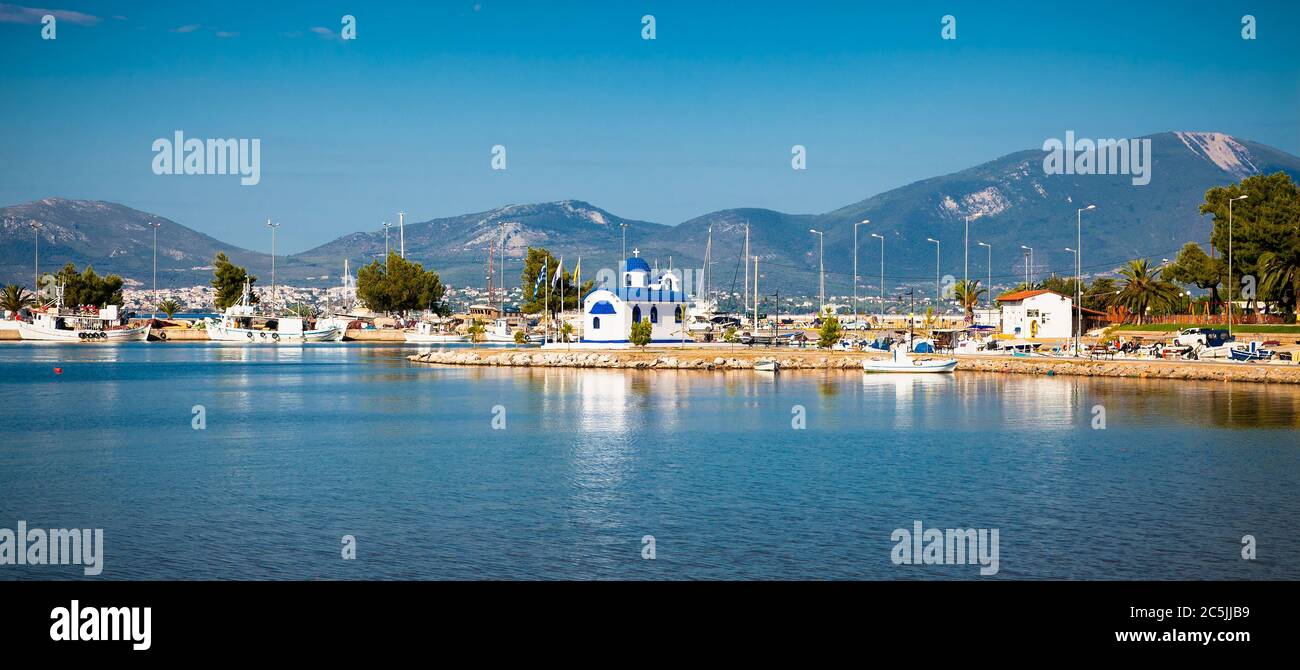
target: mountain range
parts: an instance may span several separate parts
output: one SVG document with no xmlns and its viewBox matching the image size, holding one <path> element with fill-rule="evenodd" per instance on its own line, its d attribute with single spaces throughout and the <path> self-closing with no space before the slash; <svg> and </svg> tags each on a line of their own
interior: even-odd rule
<svg viewBox="0 0 1300 670">
<path fill-rule="evenodd" d="M 984 280 L 991 270 L 995 286 L 1021 281 L 1027 264 L 1022 245 L 1034 248 L 1033 275 L 1072 273 L 1076 209 L 1092 203 L 1098 208 L 1083 215 L 1084 274 L 1104 273 L 1132 258 L 1170 258 L 1187 240 L 1207 243 L 1211 222 L 1197 211 L 1206 190 L 1256 174 L 1283 171 L 1300 180 L 1300 157 L 1259 143 L 1219 133 L 1169 132 L 1151 135 L 1151 183 L 1136 187 L 1129 175 L 1045 174 L 1041 149 L 1016 152 L 952 174 L 921 180 L 821 214 L 793 214 L 758 208 L 722 209 L 672 226 L 620 217 L 580 200 L 506 206 L 482 212 L 405 224 L 406 256 L 436 270 L 452 286 L 485 286 L 488 249 L 505 235 L 507 284 L 516 285 L 527 246 L 546 246 L 570 268 L 581 255 L 584 277 L 593 277 L 597 268 L 616 268 L 625 230 L 627 247 L 658 266 L 702 268 L 706 242 L 712 229 L 711 288 L 739 290 L 744 226 L 750 227 L 751 253 L 760 256 L 761 291 L 817 295 L 818 237 L 809 230 L 823 231 L 827 294 L 850 293 L 855 223 L 858 231 L 860 291 L 870 295 L 880 290 L 881 241 L 870 234 L 884 236 L 886 285 L 891 292 L 906 283 L 930 292 L 935 282 L 935 245 L 927 239 L 938 239 L 940 274 L 962 277 L 964 221 L 970 217 L 969 275 Z M 0 282 L 32 283 L 35 233 L 40 232 L 41 269 L 55 269 L 69 260 L 149 285 L 154 222 L 158 224 L 159 286 L 186 286 L 209 281 L 213 256 L 220 250 L 269 283 L 269 255 L 235 247 L 162 217 L 110 202 L 48 198 L 0 209 Z M 383 255 L 386 238 L 383 229 L 355 232 L 301 253 L 276 257 L 276 275 L 280 283 L 306 286 L 338 284 L 346 257 L 353 269 Z M 389 230 L 389 248 L 397 249 L 398 230 Z"/>
</svg>

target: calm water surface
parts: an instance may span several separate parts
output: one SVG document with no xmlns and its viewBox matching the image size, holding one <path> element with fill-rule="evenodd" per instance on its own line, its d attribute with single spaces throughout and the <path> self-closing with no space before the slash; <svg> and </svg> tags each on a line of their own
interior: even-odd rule
<svg viewBox="0 0 1300 670">
<path fill-rule="evenodd" d="M 105 579 L 406 579 L 553 578 L 978 579 L 977 566 L 895 566 L 889 558 L 895 528 L 998 528 L 1000 579 L 1300 579 L 1300 485 L 1300 388 L 1238 384 L 961 374 L 933 377 L 867 376 L 857 372 L 731 373 L 439 368 L 409 364 L 401 346 L 238 347 L 211 345 L 36 346 L 6 343 L 0 352 L 0 527 L 104 528 Z M 80 567 L 5 565 L 0 579 L 81 579 Z M 1241 560 L 1241 538 L 1249 533 L 1258 539 L 1258 560 Z M 340 559 L 340 537 L 357 537 L 357 560 Z M 656 561 L 641 559 L 644 535 L 655 537 Z M 191 428 L 195 405 L 205 408 L 206 430 Z M 1104 408 L 1105 430 L 1092 428 L 1097 407 Z M 801 406 L 807 428 L 791 428 Z"/>
</svg>

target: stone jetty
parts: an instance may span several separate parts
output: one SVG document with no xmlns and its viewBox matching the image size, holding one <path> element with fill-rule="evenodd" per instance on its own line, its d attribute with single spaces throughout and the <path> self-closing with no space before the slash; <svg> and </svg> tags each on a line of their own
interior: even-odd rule
<svg viewBox="0 0 1300 670">
<path fill-rule="evenodd" d="M 703 349 L 594 350 L 446 349 L 411 355 L 409 361 L 428 364 L 474 366 L 599 368 L 610 369 L 719 371 L 752 369 L 755 359 L 776 359 L 783 370 L 857 370 L 864 359 L 884 358 L 878 354 L 808 350 L 767 351 L 745 349 L 712 351 Z M 1080 360 L 1039 357 L 977 356 L 958 356 L 957 370 L 1019 374 L 1254 382 L 1300 384 L 1300 365 L 1283 364 L 1116 359 L 1112 360 Z"/>
</svg>

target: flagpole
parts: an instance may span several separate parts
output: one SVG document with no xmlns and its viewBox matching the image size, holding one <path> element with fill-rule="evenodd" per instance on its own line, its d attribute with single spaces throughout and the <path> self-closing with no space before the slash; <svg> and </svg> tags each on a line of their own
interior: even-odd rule
<svg viewBox="0 0 1300 670">
<path fill-rule="evenodd" d="M 546 283 L 544 309 L 544 336 L 543 345 L 546 344 L 549 338 L 549 288 L 550 284 L 549 269 L 549 259 L 547 256 L 544 260 L 544 271 L 543 278 Z"/>
</svg>

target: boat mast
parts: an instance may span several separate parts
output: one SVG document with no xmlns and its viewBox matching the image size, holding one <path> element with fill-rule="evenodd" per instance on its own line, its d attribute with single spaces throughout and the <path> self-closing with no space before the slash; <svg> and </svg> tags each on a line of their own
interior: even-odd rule
<svg viewBox="0 0 1300 670">
<path fill-rule="evenodd" d="M 708 300 L 708 287 L 711 271 L 711 237 L 712 225 L 710 224 L 708 228 L 708 234 L 706 243 L 704 269 L 704 274 L 702 290 L 704 302 Z"/>
<path fill-rule="evenodd" d="M 749 302 L 749 269 L 747 261 L 750 257 L 750 238 L 749 240 L 750 231 L 748 221 L 744 225 L 745 230 L 744 245 L 744 250 L 741 257 L 746 261 L 741 264 L 745 266 L 744 288 L 743 292 L 744 298 L 744 302 L 743 309 L 748 312 Z"/>
</svg>

